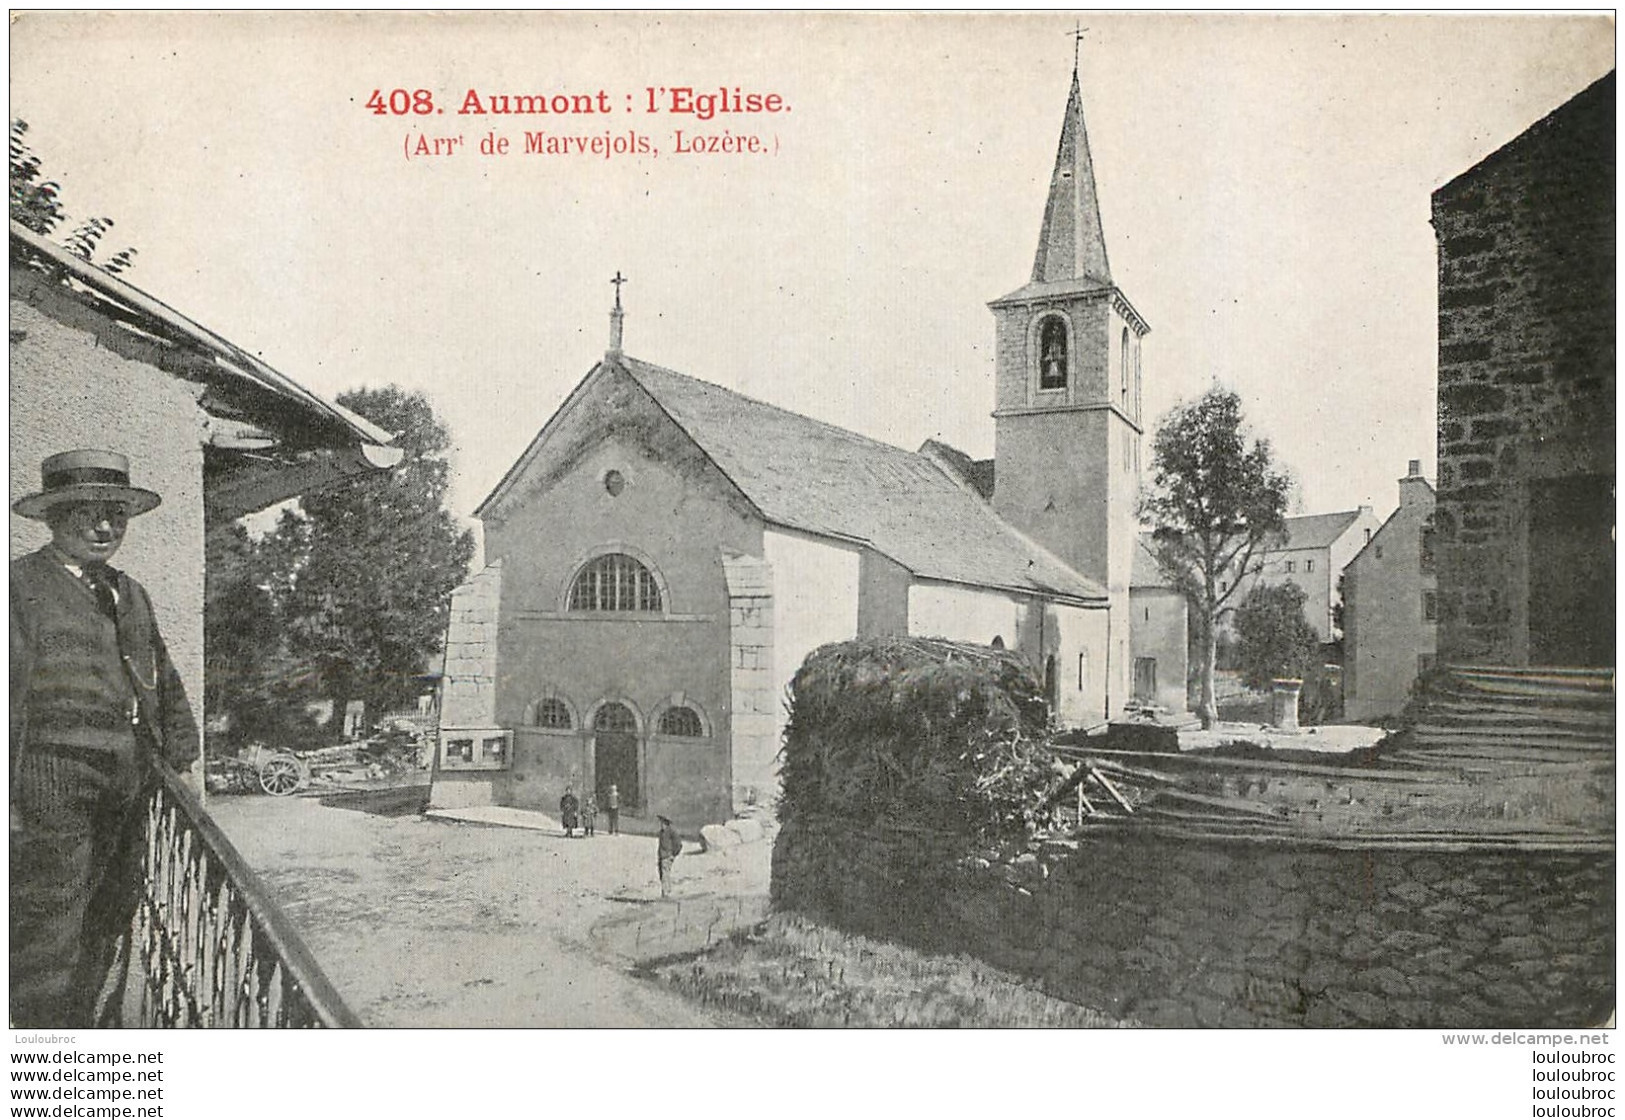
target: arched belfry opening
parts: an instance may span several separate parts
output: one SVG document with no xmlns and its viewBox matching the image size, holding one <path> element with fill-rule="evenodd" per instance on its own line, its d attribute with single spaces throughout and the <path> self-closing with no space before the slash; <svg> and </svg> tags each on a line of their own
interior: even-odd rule
<svg viewBox="0 0 1625 1120">
<path fill-rule="evenodd" d="M 1039 389 L 1044 390 L 1064 389 L 1068 386 L 1070 367 L 1070 353 L 1066 325 L 1060 317 L 1052 315 L 1042 319 L 1039 332 Z"/>
</svg>

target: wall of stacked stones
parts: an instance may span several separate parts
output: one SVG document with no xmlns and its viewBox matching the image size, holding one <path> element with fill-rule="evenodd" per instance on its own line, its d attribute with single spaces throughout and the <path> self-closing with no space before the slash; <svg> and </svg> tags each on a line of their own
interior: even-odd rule
<svg viewBox="0 0 1625 1120">
<path fill-rule="evenodd" d="M 991 853 L 963 858 L 956 837 L 883 828 L 853 829 L 848 822 L 801 820 L 785 824 L 774 847 L 773 902 L 852 932 L 904 942 L 931 952 L 966 953 L 1035 979 L 1051 994 L 1148 1025 L 1182 1027 L 1404 1027 L 1567 1026 L 1600 1023 L 1614 1006 L 1614 858 L 1612 853 L 1406 850 L 1178 838 L 1145 827 L 1111 830 L 1080 841 L 1049 842 L 1002 858 Z"/>
<path fill-rule="evenodd" d="M 1612 78 L 1582 94 L 1504 148 L 1435 193 L 1432 212 L 1439 245 L 1438 383 L 1440 652 L 1446 661 L 1524 664 L 1527 507 L 1521 483 L 1530 478 L 1614 472 L 1615 262 L 1614 195 L 1614 95 Z"/>
</svg>

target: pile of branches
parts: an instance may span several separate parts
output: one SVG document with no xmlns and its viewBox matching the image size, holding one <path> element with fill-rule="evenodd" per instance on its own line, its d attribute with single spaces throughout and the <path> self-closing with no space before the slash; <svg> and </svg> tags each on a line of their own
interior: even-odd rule
<svg viewBox="0 0 1625 1120">
<path fill-rule="evenodd" d="M 958 833 L 989 843 L 1028 838 L 1051 823 L 1043 804 L 1062 769 L 1048 739 L 1049 712 L 1040 686 L 1025 663 L 1012 653 L 985 646 L 934 639 L 888 637 L 825 645 L 809 657 L 790 684 L 790 713 L 785 735 L 779 820 L 787 824 L 803 814 L 848 819 L 861 826 L 891 824 Z"/>
</svg>

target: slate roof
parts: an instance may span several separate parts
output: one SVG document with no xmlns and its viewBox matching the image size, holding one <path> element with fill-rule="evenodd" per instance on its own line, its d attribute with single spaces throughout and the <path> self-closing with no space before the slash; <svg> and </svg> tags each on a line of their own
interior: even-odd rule
<svg viewBox="0 0 1625 1120">
<path fill-rule="evenodd" d="M 1285 518 L 1285 522 L 1288 536 L 1285 544 L 1272 550 L 1276 552 L 1329 547 L 1362 515 L 1360 510 Z"/>
<path fill-rule="evenodd" d="M 866 544 L 923 578 L 1103 603 L 1106 591 L 1000 519 L 986 502 L 964 488 L 930 457 L 880 442 L 655 365 L 623 356 L 605 360 L 619 363 L 773 525 Z"/>
</svg>

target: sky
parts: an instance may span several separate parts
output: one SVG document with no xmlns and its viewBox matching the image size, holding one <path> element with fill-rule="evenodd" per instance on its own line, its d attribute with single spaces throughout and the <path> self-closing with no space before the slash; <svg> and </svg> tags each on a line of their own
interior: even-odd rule
<svg viewBox="0 0 1625 1120">
<path fill-rule="evenodd" d="M 10 28 L 11 107 L 75 218 L 113 217 L 109 248 L 139 249 L 129 280 L 324 395 L 391 383 L 426 392 L 457 441 L 450 506 L 469 515 L 606 349 L 613 275 L 624 274 L 625 352 L 907 448 L 938 437 L 980 458 L 993 454 L 993 319 L 985 304 L 1023 285 L 1030 273 L 1074 59 L 1074 26 L 1083 24 L 1079 74 L 1113 278 L 1152 327 L 1142 356 L 1147 421 L 1218 382 L 1239 391 L 1251 422 L 1298 478 L 1294 512 L 1393 508 L 1408 459 L 1435 469 L 1436 259 L 1429 195 L 1612 68 L 1615 28 L 1608 17 L 1047 14 L 1022 15 L 368 14 L 25 14 Z M 576 95 L 611 112 L 521 117 L 459 114 L 468 93 Z M 672 90 L 777 94 L 787 110 L 712 116 L 670 112 Z M 658 155 L 525 155 L 526 131 L 576 138 L 640 136 Z M 681 153 L 676 134 L 757 137 L 762 153 Z M 394 115 L 388 107 L 422 88 L 440 113 Z M 414 144 L 458 139 L 451 155 L 410 157 Z M 508 154 L 480 154 L 484 137 L 507 138 Z"/>
</svg>

